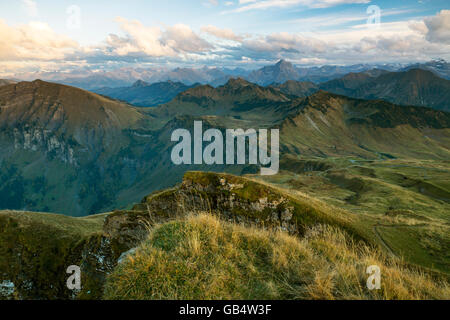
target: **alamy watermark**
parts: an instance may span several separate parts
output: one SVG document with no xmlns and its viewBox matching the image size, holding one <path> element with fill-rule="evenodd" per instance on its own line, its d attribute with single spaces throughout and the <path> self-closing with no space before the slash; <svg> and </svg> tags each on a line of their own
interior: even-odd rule
<svg viewBox="0 0 450 320">
<path fill-rule="evenodd" d="M 381 9 L 379 6 L 375 5 L 371 5 L 367 8 L 366 12 L 369 16 L 367 20 L 367 25 L 370 29 L 371 28 L 377 29 L 381 27 Z"/>
<path fill-rule="evenodd" d="M 72 265 L 67 268 L 66 272 L 67 274 L 71 274 L 68 278 L 66 282 L 66 285 L 69 290 L 81 290 L 81 271 L 80 267 L 75 265 Z"/>
<path fill-rule="evenodd" d="M 68 16 L 66 22 L 66 26 L 68 29 L 73 30 L 81 29 L 81 9 L 79 6 L 75 5 L 70 5 L 72 6 L 67 7 L 66 12 Z"/>
<path fill-rule="evenodd" d="M 371 290 L 377 290 L 381 289 L 381 270 L 379 266 L 375 265 L 367 266 L 366 273 L 370 275 L 367 280 L 366 284 L 368 289 Z"/>
<path fill-rule="evenodd" d="M 261 175 L 273 175 L 278 173 L 279 167 L 279 129 L 270 129 L 270 156 L 268 153 L 268 129 L 248 129 L 244 131 L 243 129 L 225 129 L 225 138 L 220 130 L 212 128 L 203 132 L 203 125 L 202 121 L 194 121 L 193 139 L 189 130 L 185 129 L 178 129 L 174 130 L 171 136 L 171 142 L 179 142 L 173 148 L 171 154 L 171 160 L 175 165 L 179 165 L 183 164 L 187 165 L 194 164 L 199 165 L 203 164 L 210 165 L 233 165 L 235 164 L 242 165 L 246 164 L 248 158 L 248 164 L 254 165 L 269 166 L 260 168 Z M 203 144 L 204 142 L 209 142 L 204 148 Z"/>
</svg>

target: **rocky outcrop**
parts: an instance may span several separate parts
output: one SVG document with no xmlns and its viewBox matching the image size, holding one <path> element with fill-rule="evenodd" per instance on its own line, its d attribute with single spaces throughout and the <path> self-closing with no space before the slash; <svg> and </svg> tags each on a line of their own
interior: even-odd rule
<svg viewBox="0 0 450 320">
<path fill-rule="evenodd" d="M 26 126 L 23 128 L 19 128 L 15 127 L 13 130 L 14 140 L 14 148 L 35 151 L 42 151 L 48 155 L 52 155 L 64 162 L 69 164 L 76 165 L 77 161 L 74 156 L 74 149 L 63 139 L 59 138 L 50 130 L 37 127 Z"/>
<path fill-rule="evenodd" d="M 301 233 L 306 220 L 316 211 L 313 207 L 301 204 L 269 187 L 244 178 L 223 174 L 196 172 L 187 172 L 184 177 L 182 184 L 177 188 L 149 195 L 129 211 L 117 211 L 109 215 L 105 221 L 105 232 L 117 240 L 119 244 L 139 242 L 151 228 L 154 224 L 168 221 L 191 214 L 207 212 L 219 216 L 224 220 L 267 228 L 279 229 L 294 234 Z"/>
<path fill-rule="evenodd" d="M 48 250 L 37 255 L 33 250 L 35 241 L 32 233 L 24 232 L 27 236 L 27 243 L 17 237 L 17 222 L 11 220 L 4 225 L 8 228 L 0 232 L 0 236 L 12 237 L 13 244 L 7 254 L 13 263 L 6 262 L 5 274 L 0 277 L 0 296 L 15 297 L 27 299 L 97 299 L 102 297 L 104 284 L 107 277 L 121 261 L 145 240 L 154 225 L 181 218 L 190 214 L 207 213 L 219 216 L 224 220 L 265 228 L 284 230 L 292 234 L 301 234 L 308 223 L 319 222 L 316 209 L 306 204 L 300 203 L 270 187 L 244 178 L 223 174 L 196 172 L 188 172 L 180 185 L 175 188 L 149 195 L 130 210 L 115 211 L 105 216 L 102 230 L 84 239 L 57 236 L 60 242 L 56 244 L 54 238 L 45 233 Z M 70 265 L 80 266 L 83 280 L 82 290 L 78 291 L 67 290 L 65 283 L 66 277 L 65 268 Z M 36 264 L 47 263 L 51 261 L 52 265 L 41 272 Z M 51 228 L 48 233 L 57 232 Z M 53 284 L 49 286 L 49 278 Z"/>
</svg>

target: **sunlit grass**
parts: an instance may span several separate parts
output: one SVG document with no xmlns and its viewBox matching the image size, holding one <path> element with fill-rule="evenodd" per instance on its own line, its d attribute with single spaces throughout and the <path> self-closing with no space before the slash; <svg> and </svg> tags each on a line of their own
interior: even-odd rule
<svg viewBox="0 0 450 320">
<path fill-rule="evenodd" d="M 148 240 L 140 246 L 137 252 L 116 268 L 115 272 L 109 277 L 105 292 L 105 299 L 449 299 L 450 288 L 443 278 L 433 279 L 421 271 L 409 268 L 397 259 L 389 257 L 377 249 L 355 241 L 342 230 L 324 225 L 311 227 L 302 239 L 281 232 L 269 231 L 227 223 L 209 214 L 202 214 L 158 226 L 151 233 Z M 381 290 L 371 290 L 366 287 L 367 276 L 366 268 L 371 265 L 378 265 L 381 270 Z"/>
</svg>

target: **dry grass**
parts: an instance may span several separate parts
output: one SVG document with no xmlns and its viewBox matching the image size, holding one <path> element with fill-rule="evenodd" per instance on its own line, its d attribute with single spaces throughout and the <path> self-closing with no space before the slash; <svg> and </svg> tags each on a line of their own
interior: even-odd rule
<svg viewBox="0 0 450 320">
<path fill-rule="evenodd" d="M 444 279 L 433 279 L 421 271 L 409 269 L 400 261 L 387 257 L 378 250 L 353 240 L 341 230 L 330 226 L 318 225 L 310 229 L 304 238 L 300 239 L 281 232 L 273 232 L 226 223 L 208 214 L 202 214 L 184 219 L 164 224 L 154 229 L 149 238 L 127 261 L 118 266 L 108 280 L 105 291 L 105 299 L 450 299 L 450 287 Z M 367 277 L 366 268 L 371 265 L 378 265 L 381 270 L 381 289 L 369 291 L 366 286 Z"/>
</svg>

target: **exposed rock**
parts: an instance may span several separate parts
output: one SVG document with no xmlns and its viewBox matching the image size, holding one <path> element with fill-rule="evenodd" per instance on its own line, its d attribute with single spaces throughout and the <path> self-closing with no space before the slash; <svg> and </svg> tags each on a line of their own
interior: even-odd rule
<svg viewBox="0 0 450 320">
<path fill-rule="evenodd" d="M 136 248 L 133 248 L 121 254 L 117 262 L 119 264 L 123 262 L 125 258 L 132 255 L 136 252 Z"/>
<path fill-rule="evenodd" d="M 14 142 L 14 149 L 20 149 L 36 151 L 42 151 L 48 155 L 52 154 L 62 161 L 76 166 L 77 162 L 74 155 L 74 150 L 63 138 L 59 138 L 51 132 L 52 131 L 37 127 L 26 126 L 23 128 L 13 128 Z"/>
<path fill-rule="evenodd" d="M 12 281 L 8 280 L 3 280 L 5 281 L 0 282 L 0 298 L 8 299 L 12 299 L 14 297 L 15 287 L 14 283 Z"/>
</svg>

